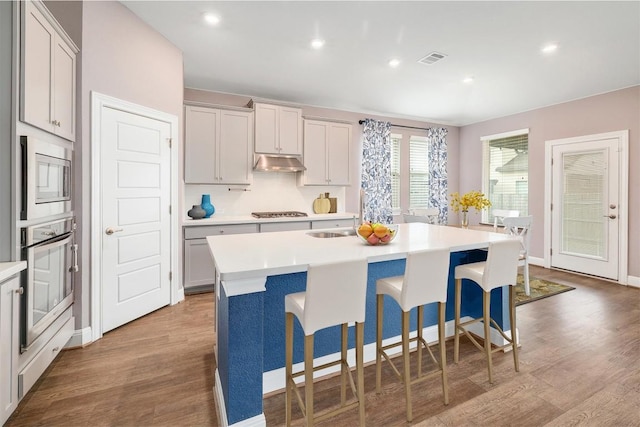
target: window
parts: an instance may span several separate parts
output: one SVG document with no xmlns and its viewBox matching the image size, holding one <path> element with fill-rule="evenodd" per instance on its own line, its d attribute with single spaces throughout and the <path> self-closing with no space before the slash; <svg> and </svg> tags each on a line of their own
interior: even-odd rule
<svg viewBox="0 0 640 427">
<path fill-rule="evenodd" d="M 410 167 L 409 176 L 409 208 L 414 209 L 427 208 L 429 199 L 429 184 L 428 141 L 426 137 L 411 136 L 409 144 L 409 163 Z"/>
<path fill-rule="evenodd" d="M 491 210 L 496 209 L 518 210 L 521 216 L 528 215 L 528 129 L 515 131 L 481 138 L 483 142 L 483 190 L 493 205 L 488 211 L 483 211 L 483 222 L 492 223 L 494 219 Z"/>
<path fill-rule="evenodd" d="M 400 213 L 401 209 L 400 202 L 400 155 L 401 135 L 391 134 L 391 173 L 392 207 L 394 213 Z"/>
</svg>

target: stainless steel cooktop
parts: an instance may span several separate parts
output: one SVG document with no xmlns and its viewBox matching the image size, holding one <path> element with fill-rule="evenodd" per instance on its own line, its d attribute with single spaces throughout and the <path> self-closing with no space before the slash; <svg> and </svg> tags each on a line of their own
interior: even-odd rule
<svg viewBox="0 0 640 427">
<path fill-rule="evenodd" d="M 250 214 L 256 218 L 272 218 L 293 217 L 305 217 L 309 216 L 306 213 L 297 211 L 277 211 L 273 212 L 254 212 Z"/>
</svg>

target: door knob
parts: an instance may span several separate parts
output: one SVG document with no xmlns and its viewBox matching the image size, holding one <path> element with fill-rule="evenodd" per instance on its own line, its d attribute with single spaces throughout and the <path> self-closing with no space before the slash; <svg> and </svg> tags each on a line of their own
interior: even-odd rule
<svg viewBox="0 0 640 427">
<path fill-rule="evenodd" d="M 114 233 L 123 231 L 123 229 L 121 228 L 108 227 L 105 231 L 105 234 L 110 235 L 114 234 Z"/>
<path fill-rule="evenodd" d="M 616 219 L 616 215 L 615 214 L 612 214 L 608 215 L 604 215 L 604 217 L 607 217 L 611 219 Z"/>
</svg>

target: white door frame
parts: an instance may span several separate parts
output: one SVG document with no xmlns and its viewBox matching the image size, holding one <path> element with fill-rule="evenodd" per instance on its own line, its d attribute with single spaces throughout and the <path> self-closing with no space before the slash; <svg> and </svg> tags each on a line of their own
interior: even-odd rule
<svg viewBox="0 0 640 427">
<path fill-rule="evenodd" d="M 90 269 L 91 273 L 91 327 L 92 342 L 102 338 L 102 245 L 103 233 L 100 228 L 102 212 L 101 199 L 101 143 L 102 109 L 111 108 L 165 122 L 170 125 L 172 142 L 170 150 L 171 162 L 171 194 L 170 201 L 172 208 L 170 223 L 171 264 L 170 269 L 172 273 L 170 303 L 175 304 L 184 299 L 184 290 L 179 285 L 181 275 L 178 249 L 179 243 L 178 186 L 178 117 L 173 115 L 105 95 L 92 91 L 91 96 L 91 231 L 90 235 L 91 249 Z"/>
<path fill-rule="evenodd" d="M 619 166 L 618 177 L 619 181 L 618 230 L 619 235 L 618 254 L 618 283 L 625 285 L 628 284 L 628 212 L 629 154 L 629 130 L 623 130 L 605 133 L 545 141 L 545 184 L 544 207 L 544 268 L 551 268 L 551 260 L 552 216 L 551 212 L 552 194 L 552 153 L 554 146 L 592 141 L 604 139 L 618 139 Z"/>
</svg>

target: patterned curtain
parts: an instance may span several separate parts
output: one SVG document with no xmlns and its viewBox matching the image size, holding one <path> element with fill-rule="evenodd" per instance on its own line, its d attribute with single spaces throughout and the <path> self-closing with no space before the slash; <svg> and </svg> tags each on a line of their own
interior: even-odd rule
<svg viewBox="0 0 640 427">
<path fill-rule="evenodd" d="M 439 209 L 438 224 L 447 224 L 448 208 L 448 197 L 447 193 L 448 189 L 447 178 L 447 148 L 446 137 L 448 130 L 444 128 L 430 128 L 427 133 L 427 137 L 429 141 L 429 206 L 437 207 Z"/>
<path fill-rule="evenodd" d="M 391 141 L 390 132 L 391 124 L 388 122 L 366 119 L 363 126 L 363 139 L 362 172 L 361 187 L 364 193 L 364 220 L 389 224 L 393 223 L 392 208 L 391 179 Z"/>
</svg>

